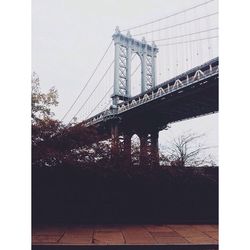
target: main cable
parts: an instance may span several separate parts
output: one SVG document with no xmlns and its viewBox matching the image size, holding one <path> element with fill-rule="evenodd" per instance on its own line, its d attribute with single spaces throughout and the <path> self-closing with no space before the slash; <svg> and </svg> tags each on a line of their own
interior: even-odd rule
<svg viewBox="0 0 250 250">
<path fill-rule="evenodd" d="M 200 31 L 187 34 L 176 36 L 165 38 L 154 40 L 155 41 L 154 42 L 167 40 L 179 38 L 193 35 L 202 33 L 207 32 L 214 30 L 218 30 L 218 27 L 214 27 L 216 28 L 213 28 L 205 30 Z M 153 42 L 154 41 L 149 41 L 149 42 Z"/>
<path fill-rule="evenodd" d="M 138 64 L 135 70 L 132 72 L 131 77 L 136 73 L 138 69 L 141 65 L 142 64 Z"/>
<path fill-rule="evenodd" d="M 189 8 L 175 13 L 159 19 L 157 19 L 153 21 L 145 23 L 140 25 L 134 26 L 133 27 L 122 30 L 122 32 L 125 31 L 131 30 L 145 26 L 151 24 L 158 22 L 163 20 L 177 15 L 180 14 L 184 13 L 191 10 L 207 4 L 214 1 L 215 0 L 211 0 L 207 1 L 203 3 L 199 4 Z"/>
<path fill-rule="evenodd" d="M 112 102 L 112 100 L 110 99 L 102 111 L 106 110 L 108 106 L 110 106 Z"/>
<path fill-rule="evenodd" d="M 159 47 L 164 46 L 176 45 L 181 44 L 194 42 L 198 41 L 207 40 L 211 39 L 218 38 L 218 36 L 213 36 L 209 37 L 198 39 L 186 41 L 173 43 L 166 44 L 162 44 L 158 45 Z"/>
<path fill-rule="evenodd" d="M 150 33 L 159 31 L 164 30 L 175 27 L 185 24 L 193 22 L 201 19 L 215 15 L 219 14 L 217 13 L 219 12 L 216 12 L 203 16 L 187 21 L 180 23 L 175 24 L 170 26 L 167 26 L 163 28 L 153 30 L 145 32 L 139 33 L 132 36 L 137 36 L 146 34 L 150 34 Z"/>
<path fill-rule="evenodd" d="M 88 119 L 93 112 L 94 112 L 99 105 L 104 99 L 113 87 L 113 85 L 110 86 L 110 87 L 103 97 L 99 102 L 90 113 L 87 117 L 86 119 Z M 136 67 L 135 71 L 131 74 L 131 78 L 133 76 L 138 69 L 140 65 L 140 64 Z M 132 57 L 132 62 L 134 58 L 135 58 L 136 54 L 135 53 Z M 111 101 L 105 106 L 104 111 L 108 105 Z"/>
<path fill-rule="evenodd" d="M 94 70 L 90 77 L 87 81 L 83 88 L 82 89 L 73 103 L 68 110 L 64 115 L 61 120 L 61 122 L 62 122 L 72 109 L 76 103 L 79 99 L 83 92 L 86 88 L 94 75 L 96 72 L 101 63 L 106 55 L 111 46 L 113 42 L 112 40 L 105 51 L 104 55 L 102 56 Z"/>
<path fill-rule="evenodd" d="M 82 105 L 78 110 L 76 113 L 72 118 L 69 123 L 71 123 L 71 122 L 78 114 L 82 109 L 91 97 L 102 81 L 113 64 L 114 63 L 114 59 L 110 64 L 109 66 L 101 78 L 96 86 L 88 97 Z"/>
<path fill-rule="evenodd" d="M 113 87 L 114 86 L 110 86 L 110 87 L 103 97 L 102 98 L 94 108 L 89 114 L 86 119 L 88 119 L 90 116 L 96 109 L 99 105 L 104 99 L 108 94 Z"/>
</svg>

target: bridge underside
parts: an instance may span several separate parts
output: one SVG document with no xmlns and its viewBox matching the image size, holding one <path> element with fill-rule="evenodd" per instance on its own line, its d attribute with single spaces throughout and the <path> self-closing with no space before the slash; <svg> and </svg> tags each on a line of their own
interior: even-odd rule
<svg viewBox="0 0 250 250">
<path fill-rule="evenodd" d="M 103 139 L 112 138 L 112 155 L 123 155 L 127 161 L 131 161 L 131 138 L 133 134 L 137 134 L 140 139 L 140 163 L 143 164 L 151 159 L 154 163 L 158 162 L 158 137 L 159 131 L 165 128 L 168 124 L 208 114 L 213 113 L 218 111 L 218 74 L 202 80 L 196 83 L 162 97 L 129 110 L 120 114 L 109 120 L 100 122 L 95 125 Z"/>
<path fill-rule="evenodd" d="M 171 94 L 166 97 L 162 97 L 161 99 L 157 99 L 152 103 L 150 102 L 131 110 L 128 112 L 121 115 L 121 129 L 125 129 L 134 130 L 135 134 L 139 130 L 150 130 L 154 128 L 160 130 L 166 127 L 167 124 L 207 114 L 218 111 L 218 81 L 217 76 L 210 79 L 204 85 L 201 81 L 195 85 L 190 86 L 184 90 L 177 92 Z"/>
<path fill-rule="evenodd" d="M 133 134 L 143 130 L 143 131 L 160 130 L 164 129 L 168 124 L 216 112 L 218 112 L 218 75 L 213 77 L 190 86 L 178 92 L 173 92 L 173 93 L 161 98 L 137 107 L 121 114 L 117 117 L 111 120 L 101 122 L 95 125 L 96 127 L 105 138 L 110 137 L 110 133 L 112 125 L 115 121 L 118 124 L 120 132 L 124 132 L 129 131 Z"/>
</svg>

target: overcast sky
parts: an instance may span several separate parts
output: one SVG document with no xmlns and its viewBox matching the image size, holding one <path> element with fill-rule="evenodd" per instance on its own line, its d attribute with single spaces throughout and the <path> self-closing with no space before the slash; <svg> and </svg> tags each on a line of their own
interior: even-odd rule
<svg viewBox="0 0 250 250">
<path fill-rule="evenodd" d="M 59 93 L 59 105 L 55 110 L 56 118 L 61 119 L 75 99 L 88 79 L 111 40 L 117 24 L 121 30 L 154 20 L 207 1 L 205 0 L 132 0 L 32 0 L 32 70 L 39 74 L 42 91 L 47 91 L 50 87 L 55 86 Z M 193 44 L 188 47 L 161 47 L 158 55 L 157 78 L 158 83 L 184 70 L 218 55 L 217 39 L 211 40 Z M 208 145 L 214 147 L 208 152 L 214 155 L 216 162 L 218 158 L 217 148 L 218 144 L 218 114 L 207 116 L 173 124 L 169 130 L 160 133 L 160 145 L 166 145 L 166 141 L 183 133 L 190 130 L 197 133 L 207 133 L 203 140 Z M 145 27 L 147 31 L 187 20 L 217 11 L 217 0 L 201 8 L 187 13 L 178 18 L 174 18 Z M 168 36 L 174 36 L 182 34 L 187 34 L 194 31 L 217 27 L 217 19 L 212 18 L 195 24 L 191 27 L 184 27 L 168 33 L 157 33 L 146 36 L 147 41 Z M 88 96 L 113 58 L 113 47 L 111 47 L 101 67 L 65 121 L 69 121 Z M 80 113 L 78 118 L 80 120 L 88 114 L 113 82 L 113 74 L 112 69 L 105 78 L 103 83 L 93 97 Z M 191 54 L 198 52 L 196 57 L 184 64 L 179 58 L 183 57 L 184 52 Z M 111 95 L 108 95 L 99 111 L 108 103 Z M 143 32 L 143 29 L 131 30 L 132 35 Z M 134 82 L 138 82 L 138 72 L 134 77 Z M 203 36 L 213 36 L 216 34 L 211 32 Z M 203 38 L 200 34 L 192 38 Z M 139 86 L 134 85 L 135 94 Z"/>
</svg>

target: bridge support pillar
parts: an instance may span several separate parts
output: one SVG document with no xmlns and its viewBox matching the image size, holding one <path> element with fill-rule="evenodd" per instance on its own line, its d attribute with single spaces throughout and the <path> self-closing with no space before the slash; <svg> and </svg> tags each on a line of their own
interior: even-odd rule
<svg viewBox="0 0 250 250">
<path fill-rule="evenodd" d="M 140 154 L 139 159 L 140 157 L 139 161 L 140 159 L 140 165 L 143 166 L 147 165 L 148 155 L 148 134 L 144 133 L 143 133 L 139 135 L 140 139 Z"/>
<path fill-rule="evenodd" d="M 131 135 L 129 134 L 124 134 L 124 146 L 123 144 L 124 150 L 124 161 L 128 167 L 129 166 L 131 165 Z"/>
<path fill-rule="evenodd" d="M 111 128 L 111 154 L 112 160 L 115 165 L 123 165 L 128 167 L 131 166 L 132 159 L 131 152 L 131 133 L 127 131 L 120 132 L 117 123 L 114 123 Z M 140 165 L 144 167 L 145 166 L 155 166 L 159 165 L 159 148 L 158 142 L 159 132 L 158 130 L 154 130 L 149 132 L 144 132 L 138 133 L 140 140 L 140 153 L 139 157 Z"/>
<path fill-rule="evenodd" d="M 159 165 L 159 145 L 158 141 L 159 135 L 159 131 L 153 131 L 151 134 L 151 157 L 153 165 Z"/>
<path fill-rule="evenodd" d="M 114 163 L 116 165 L 121 165 L 130 166 L 131 164 L 131 134 L 126 132 L 122 132 L 122 134 L 119 130 L 119 127 L 117 123 L 114 123 L 111 127 L 111 155 L 112 163 Z"/>
<path fill-rule="evenodd" d="M 117 162 L 117 159 L 119 151 L 119 138 L 118 129 L 118 125 L 116 123 L 111 126 L 111 157 L 113 161 Z"/>
</svg>

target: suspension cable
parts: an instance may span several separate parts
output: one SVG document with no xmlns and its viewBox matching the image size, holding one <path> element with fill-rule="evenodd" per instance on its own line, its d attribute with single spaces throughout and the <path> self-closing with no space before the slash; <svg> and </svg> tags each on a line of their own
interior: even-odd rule
<svg viewBox="0 0 250 250">
<path fill-rule="evenodd" d="M 217 15 L 218 13 L 219 12 L 216 12 L 203 16 L 187 21 L 179 23 L 169 26 L 167 26 L 163 28 L 153 30 L 146 32 L 139 33 L 132 36 L 137 36 L 147 34 L 154 32 L 155 32 L 168 29 L 179 26 L 185 24 L 193 22 L 199 20 L 203 19 L 207 17 L 214 16 L 212 15 Z"/>
<path fill-rule="evenodd" d="M 199 4 L 189 8 L 175 13 L 159 19 L 154 20 L 150 22 L 145 23 L 140 25 L 134 26 L 133 27 L 122 30 L 122 32 L 125 31 L 131 30 L 141 27 L 154 23 L 158 22 L 163 20 L 177 15 L 180 14 L 184 13 L 191 10 L 207 4 L 214 1 L 215 0 L 211 0 L 207 1 L 203 3 Z"/>
<path fill-rule="evenodd" d="M 91 97 L 98 87 L 104 78 L 111 67 L 113 65 L 114 61 L 114 59 L 110 64 L 105 72 L 101 78 L 96 86 L 88 97 L 82 105 L 78 110 L 74 116 L 72 118 L 69 123 L 71 123 L 71 122 L 78 114 L 83 108 Z"/>
<path fill-rule="evenodd" d="M 131 77 L 136 73 L 139 68 L 141 64 L 138 64 L 135 70 L 132 72 Z"/>
<path fill-rule="evenodd" d="M 103 97 L 94 108 L 89 114 L 86 119 L 88 119 L 90 116 L 96 109 L 99 105 L 104 99 L 108 94 L 113 87 L 113 85 L 110 86 L 110 87 Z M 138 65 L 136 69 L 131 75 L 131 76 L 136 72 L 140 65 Z M 132 62 L 134 58 L 135 58 L 136 54 L 135 53 L 132 57 Z M 107 105 L 106 104 L 104 111 L 108 105 L 110 103 L 109 101 Z"/>
<path fill-rule="evenodd" d="M 99 102 L 94 108 L 91 112 L 87 117 L 86 119 L 88 119 L 90 116 L 96 109 L 99 105 L 104 99 L 108 94 L 112 88 L 113 86 L 114 85 L 110 86 L 109 90 L 107 91 L 103 97 Z M 140 65 L 141 64 L 137 65 L 136 69 L 131 73 L 131 77 L 135 74 L 138 69 Z M 110 100 L 106 106 L 105 106 L 104 110 L 105 110 L 107 106 L 108 106 L 111 101 Z M 136 54 L 135 53 L 132 57 L 132 62 L 134 58 L 135 58 Z"/>
<path fill-rule="evenodd" d="M 106 110 L 108 106 L 112 103 L 112 100 L 110 99 L 102 111 Z"/>
<path fill-rule="evenodd" d="M 105 111 L 108 107 L 109 106 L 110 106 L 112 102 L 111 98 L 102 110 L 101 112 Z"/>
<path fill-rule="evenodd" d="M 194 42 L 199 41 L 210 39 L 218 38 L 218 36 L 213 36 L 209 37 L 199 39 L 196 39 L 187 41 L 172 43 L 166 44 L 162 44 L 158 45 L 159 47 L 162 46 L 167 46 L 181 44 Z"/>
<path fill-rule="evenodd" d="M 114 86 L 111 86 L 102 98 L 94 108 L 93 110 L 92 108 L 92 110 L 89 114 L 86 119 L 88 119 L 92 113 L 96 110 L 99 105 L 104 99 L 108 94 L 113 87 Z"/>
<path fill-rule="evenodd" d="M 62 121 L 64 120 L 66 116 L 67 116 L 74 106 L 79 99 L 82 94 L 88 85 L 90 81 L 96 72 L 101 63 L 106 55 L 111 46 L 113 42 L 112 40 L 105 51 L 104 55 L 102 56 L 94 70 L 84 86 L 78 95 L 73 103 L 68 110 L 64 115 L 61 120 Z"/>
<path fill-rule="evenodd" d="M 176 36 L 165 38 L 154 40 L 155 41 L 154 42 L 167 40 L 179 38 L 193 35 L 202 33 L 207 32 L 214 30 L 218 30 L 218 27 L 214 28 L 213 28 L 205 30 L 200 31 L 187 34 Z M 149 41 L 149 42 L 153 42 L 154 41 Z"/>
</svg>

